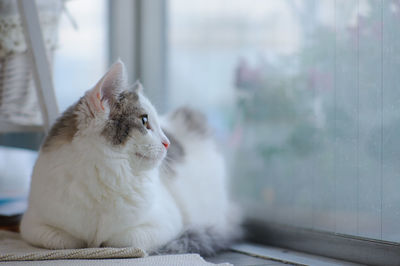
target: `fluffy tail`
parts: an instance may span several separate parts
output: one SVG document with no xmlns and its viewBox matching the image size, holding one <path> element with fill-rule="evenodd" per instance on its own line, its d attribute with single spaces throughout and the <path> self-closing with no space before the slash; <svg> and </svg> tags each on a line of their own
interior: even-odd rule
<svg viewBox="0 0 400 266">
<path fill-rule="evenodd" d="M 223 234 L 214 228 L 208 227 L 209 228 L 204 228 L 188 229 L 181 234 L 178 238 L 168 243 L 157 251 L 156 254 L 172 254 L 193 253 L 197 253 L 204 257 L 215 255 L 218 251 L 227 250 L 233 243 L 238 241 L 242 236 L 242 232 L 236 232 L 229 235 Z"/>
</svg>

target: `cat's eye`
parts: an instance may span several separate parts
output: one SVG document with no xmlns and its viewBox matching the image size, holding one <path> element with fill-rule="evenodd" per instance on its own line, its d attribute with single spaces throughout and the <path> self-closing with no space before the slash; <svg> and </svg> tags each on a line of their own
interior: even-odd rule
<svg viewBox="0 0 400 266">
<path fill-rule="evenodd" d="M 143 126 L 144 126 L 148 129 L 150 129 L 150 126 L 148 122 L 148 116 L 149 115 L 145 114 L 141 116 L 141 118 Z"/>
</svg>

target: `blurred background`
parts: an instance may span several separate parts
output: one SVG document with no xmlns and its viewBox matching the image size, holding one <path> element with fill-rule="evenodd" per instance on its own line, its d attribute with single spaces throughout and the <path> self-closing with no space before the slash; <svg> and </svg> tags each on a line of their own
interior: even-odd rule
<svg viewBox="0 0 400 266">
<path fill-rule="evenodd" d="M 245 207 L 248 217 L 263 221 L 400 243 L 400 75 L 400 0 L 191 0 L 146 1 L 108 0 L 72 0 L 65 2 L 58 24 L 58 40 L 53 59 L 53 74 L 57 100 L 60 110 L 64 110 L 75 101 L 101 77 L 111 63 L 120 58 L 126 63 L 131 83 L 139 78 L 144 85 L 145 91 L 161 114 L 181 105 L 190 105 L 204 112 L 215 129 L 217 140 L 227 159 L 233 197 Z M 23 211 L 29 184 L 29 176 L 42 136 L 42 134 L 0 134 L 0 213 L 11 214 Z M 11 148 L 10 146 L 30 147 L 30 151 Z"/>
</svg>

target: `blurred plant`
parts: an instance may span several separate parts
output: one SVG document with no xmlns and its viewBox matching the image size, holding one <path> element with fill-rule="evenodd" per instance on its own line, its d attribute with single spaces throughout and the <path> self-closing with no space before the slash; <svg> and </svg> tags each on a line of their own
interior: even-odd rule
<svg viewBox="0 0 400 266">
<path fill-rule="evenodd" d="M 358 11 L 357 2 L 344 2 L 335 7 L 335 23 L 331 25 L 318 22 L 318 11 L 322 2 L 318 1 L 301 1 L 302 5 L 296 5 L 297 1 L 287 1 L 288 5 L 301 28 L 302 34 L 301 46 L 296 54 L 273 61 L 261 57 L 260 63 L 252 66 L 247 58 L 240 58 L 235 73 L 237 117 L 236 131 L 241 133 L 234 167 L 236 176 L 256 177 L 258 182 L 239 181 L 239 186 L 248 187 L 240 192 L 251 193 L 255 199 L 261 200 L 265 189 L 271 181 L 265 177 L 280 178 L 294 173 L 288 173 L 284 165 L 294 160 L 305 161 L 315 157 L 322 158 L 322 168 L 333 163 L 332 147 L 324 148 L 337 142 L 342 150 L 350 149 L 343 140 L 351 139 L 349 133 L 354 127 L 369 128 L 373 139 L 381 132 L 381 124 L 371 124 L 369 118 L 376 115 L 378 104 L 376 98 L 382 89 L 378 80 L 367 78 L 376 76 L 381 67 L 382 53 L 372 53 L 379 44 L 383 45 L 382 38 L 384 31 L 391 34 L 384 39 L 389 43 L 388 49 L 390 66 L 397 70 L 386 69 L 384 78 L 392 81 L 385 83 L 385 97 L 400 99 L 397 80 L 400 82 L 398 72 L 400 68 L 400 43 L 398 38 L 400 31 L 400 1 L 380 1 L 370 0 L 365 2 L 369 11 L 362 14 Z M 385 124 L 383 131 L 400 134 L 399 120 L 400 114 L 387 107 L 384 115 L 389 123 Z M 369 160 L 379 160 L 376 146 L 367 147 L 372 141 L 359 142 L 369 155 L 360 154 L 359 156 L 369 156 Z M 359 105 L 355 100 L 362 89 L 368 89 L 364 105 Z M 355 78 L 360 72 L 368 88 L 360 87 Z M 354 23 L 350 23 L 352 14 L 356 14 Z M 288 197 L 277 193 L 271 193 L 276 197 Z M 357 61 L 361 52 L 363 62 Z M 281 66 L 286 66 L 295 70 L 289 71 Z M 289 186 L 282 181 L 281 186 Z M 383 31 L 383 19 L 386 26 Z"/>
</svg>

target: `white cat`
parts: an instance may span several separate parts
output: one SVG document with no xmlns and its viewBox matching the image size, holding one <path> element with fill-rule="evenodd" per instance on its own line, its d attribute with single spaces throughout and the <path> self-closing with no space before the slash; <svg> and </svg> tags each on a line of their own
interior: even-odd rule
<svg viewBox="0 0 400 266">
<path fill-rule="evenodd" d="M 45 140 L 33 171 L 28 209 L 23 217 L 20 228 L 23 239 L 34 245 L 51 249 L 94 247 L 139 247 L 151 253 L 172 253 L 195 252 L 205 255 L 210 255 L 217 251 L 228 247 L 231 242 L 240 236 L 240 216 L 228 197 L 224 161 L 217 151 L 204 116 L 188 108 L 182 108 L 160 119 L 154 107 L 143 94 L 141 84 L 136 84 L 133 89 L 128 87 L 124 64 L 118 60 L 100 81 L 58 119 Z"/>
</svg>

